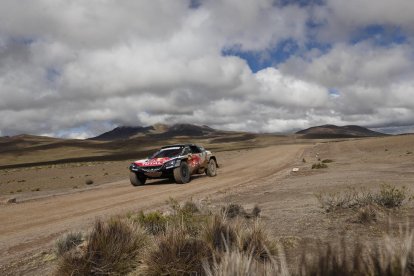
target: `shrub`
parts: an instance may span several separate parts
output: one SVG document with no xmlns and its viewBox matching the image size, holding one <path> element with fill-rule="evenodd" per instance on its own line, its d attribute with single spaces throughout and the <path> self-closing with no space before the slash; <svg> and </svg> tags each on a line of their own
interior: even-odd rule
<svg viewBox="0 0 414 276">
<path fill-rule="evenodd" d="M 171 230 L 165 235 L 161 235 L 154 250 L 153 250 L 144 257 L 142 266 L 139 270 L 140 273 L 144 275 L 201 275 L 203 272 L 202 264 L 203 260 L 208 261 L 212 259 L 212 253 L 211 249 L 207 243 L 199 239 L 188 236 L 184 231 L 178 230 Z"/>
<path fill-rule="evenodd" d="M 334 246 L 330 244 L 323 246 L 319 245 L 318 251 L 311 250 L 313 251 L 311 255 L 306 254 L 310 252 L 303 251 L 299 269 L 299 275 L 303 276 L 312 275 L 318 276 L 339 275 L 345 276 L 350 275 L 368 275 L 364 273 L 365 269 L 364 265 L 363 254 L 359 244 L 357 243 L 353 253 L 349 254 L 349 249 L 343 239 L 340 246 Z M 347 258 L 348 255 L 352 255 L 352 258 Z"/>
<path fill-rule="evenodd" d="M 407 190 L 405 187 L 400 189 L 391 185 L 383 184 L 379 192 L 375 193 L 368 191 L 363 188 L 358 190 L 350 188 L 345 191 L 333 193 L 321 193 L 316 195 L 317 198 L 323 209 L 327 212 L 334 211 L 340 209 L 358 208 L 370 205 L 378 205 L 387 208 L 393 208 L 401 206 L 406 198 Z"/>
<path fill-rule="evenodd" d="M 252 215 L 255 219 L 256 218 L 260 217 L 261 210 L 259 206 L 257 205 L 256 204 L 252 210 Z"/>
<path fill-rule="evenodd" d="M 85 182 L 86 185 L 90 185 L 94 183 L 95 182 L 91 179 L 86 179 Z"/>
<path fill-rule="evenodd" d="M 192 214 L 199 213 L 200 211 L 196 204 L 192 201 L 186 201 L 181 209 L 182 212 Z"/>
<path fill-rule="evenodd" d="M 374 205 L 368 205 L 367 206 L 360 208 L 357 213 L 355 222 L 364 224 L 373 222 L 377 221 L 378 216 L 378 212 Z"/>
<path fill-rule="evenodd" d="M 86 247 L 84 252 L 72 250 L 63 255 L 58 266 L 57 275 L 105 275 L 110 274 L 123 275 L 132 271 L 137 265 L 138 261 L 137 259 L 142 250 L 146 247 L 148 239 L 147 235 L 141 230 L 126 222 L 119 219 L 113 219 L 106 223 L 99 220 L 95 222 L 94 227 L 88 238 Z"/>
<path fill-rule="evenodd" d="M 201 229 L 206 222 L 209 215 L 203 214 L 198 207 L 193 201 L 186 201 L 182 207 L 178 202 L 171 198 L 169 201 L 170 206 L 174 212 L 172 215 L 168 216 L 168 224 L 172 227 L 180 228 L 188 234 L 194 237 L 198 235 Z"/>
<path fill-rule="evenodd" d="M 286 261 L 282 257 L 279 265 L 275 260 L 273 260 L 264 263 L 256 261 L 250 254 L 236 250 L 231 250 L 223 255 L 220 262 L 215 261 L 212 265 L 206 262 L 203 263 L 204 271 L 207 276 L 225 276 L 229 275 L 248 276 L 260 275 L 265 276 L 286 275 L 290 275 L 290 274 L 287 268 Z"/>
<path fill-rule="evenodd" d="M 352 188 L 348 188 L 347 190 L 341 192 L 331 193 L 321 193 L 316 195 L 317 198 L 323 209 L 327 212 L 331 212 L 340 209 L 358 208 L 374 203 L 374 196 L 371 192 L 364 189 L 357 190 Z"/>
<path fill-rule="evenodd" d="M 232 219 L 232 218 L 241 217 L 246 217 L 247 214 L 243 207 L 241 205 L 233 203 L 232 203 L 227 206 L 222 208 L 222 213 L 223 213 L 225 217 Z"/>
<path fill-rule="evenodd" d="M 315 163 L 312 165 L 312 169 L 321 169 L 329 167 L 324 163 L 318 162 L 320 163 Z"/>
<path fill-rule="evenodd" d="M 331 163 L 334 161 L 331 159 L 326 159 L 322 160 L 322 163 Z"/>
<path fill-rule="evenodd" d="M 81 232 L 70 232 L 63 237 L 57 240 L 56 243 L 56 255 L 61 256 L 67 252 L 81 244 L 83 241 L 83 236 Z"/>
<path fill-rule="evenodd" d="M 381 243 L 377 245 L 375 249 L 370 252 L 367 264 L 366 275 L 414 275 L 414 230 L 410 231 L 407 226 L 405 233 L 401 232 L 399 236 L 393 238 L 387 235 Z"/>
<path fill-rule="evenodd" d="M 372 275 L 387 275 L 391 276 L 398 275 L 414 275 L 414 231 L 407 231 L 396 238 L 387 237 L 373 248 L 368 244 L 363 244 L 358 241 L 350 241 L 346 242 L 343 240 L 339 247 L 331 244 L 321 247 L 316 252 L 313 250 L 310 256 L 305 254 L 310 252 L 303 251 L 301 263 L 299 269 L 299 275 Z M 354 244 L 354 249 L 350 249 L 349 244 Z"/>
<path fill-rule="evenodd" d="M 214 249 L 221 252 L 225 251 L 229 248 L 236 246 L 237 238 L 239 234 L 239 229 L 231 225 L 226 221 L 225 217 L 217 215 L 213 215 L 205 226 L 203 231 L 201 234 L 202 239 Z"/>
<path fill-rule="evenodd" d="M 239 237 L 239 247 L 240 251 L 247 252 L 245 253 L 249 254 L 257 260 L 260 261 L 269 261 L 271 257 L 277 253 L 276 243 L 270 239 L 268 234 L 263 226 L 257 221 L 252 225 L 254 226 L 242 232 L 242 233 Z"/>
<path fill-rule="evenodd" d="M 136 220 L 149 234 L 156 235 L 161 233 L 165 233 L 167 224 L 167 218 L 157 211 L 145 214 L 141 211 L 138 216 Z"/>
<path fill-rule="evenodd" d="M 387 208 L 391 208 L 398 207 L 402 205 L 406 197 L 407 190 L 404 186 L 400 189 L 394 186 L 392 186 L 388 184 L 385 184 L 381 186 L 381 188 L 379 194 L 377 194 L 375 199 L 376 203 Z"/>
</svg>

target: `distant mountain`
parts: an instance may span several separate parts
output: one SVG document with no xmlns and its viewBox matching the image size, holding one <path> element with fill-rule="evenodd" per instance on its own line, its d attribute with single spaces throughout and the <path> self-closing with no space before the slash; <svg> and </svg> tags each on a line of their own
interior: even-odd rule
<svg viewBox="0 0 414 276">
<path fill-rule="evenodd" d="M 124 139 L 128 139 L 139 134 L 146 133 L 147 133 L 151 130 L 154 130 L 152 126 L 147 127 L 135 126 L 136 127 L 128 126 L 119 126 L 121 127 L 117 127 L 110 131 L 104 133 L 98 136 L 89 139 L 93 140 L 97 140 L 106 141 Z"/>
<path fill-rule="evenodd" d="M 296 132 L 296 134 L 300 134 L 303 135 L 303 138 L 316 139 L 344 138 L 367 137 L 371 137 L 386 136 L 388 135 L 382 133 L 370 130 L 370 129 L 355 125 L 342 126 L 330 125 L 323 125 L 321 126 L 317 126 Z"/>
<path fill-rule="evenodd" d="M 154 124 L 156 125 L 144 127 L 140 126 L 121 126 L 97 136 L 89 139 L 92 140 L 108 141 L 115 140 L 123 140 L 143 136 L 153 136 L 159 138 L 165 138 L 181 136 L 186 136 L 193 137 L 209 135 L 220 133 L 222 132 L 211 128 L 207 126 L 201 126 L 190 124 L 175 124 L 170 126 L 163 124 Z"/>
</svg>

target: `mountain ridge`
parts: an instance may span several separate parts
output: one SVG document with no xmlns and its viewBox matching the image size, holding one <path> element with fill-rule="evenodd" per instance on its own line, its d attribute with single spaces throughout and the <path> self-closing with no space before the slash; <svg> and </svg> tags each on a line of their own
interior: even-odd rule
<svg viewBox="0 0 414 276">
<path fill-rule="evenodd" d="M 157 124 L 150 126 L 142 127 L 144 126 L 119 126 L 107 132 L 106 132 L 94 137 L 88 139 L 91 140 L 106 141 L 117 140 L 123 140 L 141 136 L 152 136 L 160 138 L 164 138 L 182 136 L 187 136 L 196 137 L 215 134 L 223 133 L 224 131 L 214 129 L 206 125 L 202 125 L 188 124 L 181 123 L 179 124 L 168 125 L 164 124 Z"/>
<path fill-rule="evenodd" d="M 348 138 L 369 137 L 373 137 L 388 136 L 388 134 L 377 132 L 361 126 L 355 125 L 338 126 L 330 124 L 316 126 L 301 130 L 296 132 L 295 134 L 300 134 L 303 138 L 312 139 L 320 139 L 341 138 Z"/>
</svg>

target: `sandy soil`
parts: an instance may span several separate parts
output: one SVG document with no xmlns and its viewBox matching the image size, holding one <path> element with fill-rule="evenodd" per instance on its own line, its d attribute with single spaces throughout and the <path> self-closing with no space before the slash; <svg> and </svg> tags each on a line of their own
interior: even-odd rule
<svg viewBox="0 0 414 276">
<path fill-rule="evenodd" d="M 126 179 L 107 184 L 72 190 L 56 195 L 47 195 L 30 200 L 29 196 L 21 203 L 0 206 L 0 269 L 0 274 L 25 274 L 34 275 L 52 273 L 55 262 L 52 252 L 54 241 L 62 234 L 69 231 L 84 230 L 91 226 L 96 217 L 106 217 L 131 211 L 163 208 L 169 196 L 179 200 L 192 199 L 210 201 L 214 206 L 231 202 L 240 203 L 249 208 L 258 203 L 262 210 L 263 219 L 271 232 L 287 245 L 288 257 L 294 259 L 300 244 L 309 240 L 338 240 L 341 235 L 356 237 L 367 240 L 378 238 L 384 233 L 388 219 L 386 214 L 375 224 L 368 226 L 349 222 L 349 213 L 330 215 L 322 211 L 315 197 L 315 193 L 343 190 L 348 186 L 378 189 L 381 184 L 388 183 L 399 186 L 406 185 L 414 193 L 414 136 L 400 136 L 325 143 L 286 145 L 278 145 L 264 148 L 223 152 L 217 156 L 221 167 L 216 178 L 202 176 L 193 178 L 190 183 L 183 185 L 173 184 L 166 181 L 152 181 L 147 185 L 133 188 Z M 407 221 L 414 222 L 412 202 L 392 215 L 396 224 Z M 311 166 L 318 158 L 334 160 L 327 169 L 312 170 Z M 299 172 L 291 172 L 294 167 L 299 168 Z"/>
</svg>

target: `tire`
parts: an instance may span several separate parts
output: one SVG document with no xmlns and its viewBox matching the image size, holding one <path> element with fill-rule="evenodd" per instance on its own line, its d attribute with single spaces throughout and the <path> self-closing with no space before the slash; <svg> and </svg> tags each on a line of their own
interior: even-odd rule
<svg viewBox="0 0 414 276">
<path fill-rule="evenodd" d="M 174 169 L 173 174 L 174 172 L 174 178 L 176 183 L 181 184 L 188 183 L 190 180 L 190 173 L 188 164 L 185 162 L 181 162 L 180 166 Z"/>
<path fill-rule="evenodd" d="M 217 165 L 214 159 L 210 159 L 206 170 L 206 175 L 207 175 L 211 177 L 213 177 L 217 175 Z"/>
<path fill-rule="evenodd" d="M 133 186 L 137 186 L 144 185 L 146 181 L 146 177 L 142 175 L 140 175 L 134 172 L 130 172 L 130 181 Z"/>
</svg>

